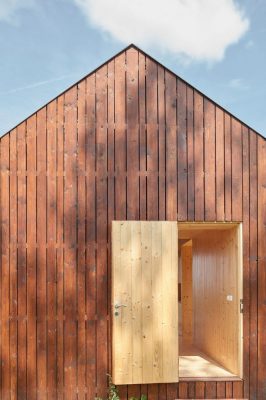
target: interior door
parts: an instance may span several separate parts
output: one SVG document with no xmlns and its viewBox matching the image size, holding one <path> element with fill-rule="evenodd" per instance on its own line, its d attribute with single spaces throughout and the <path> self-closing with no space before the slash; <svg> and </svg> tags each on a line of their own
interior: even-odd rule
<svg viewBox="0 0 266 400">
<path fill-rule="evenodd" d="M 112 226 L 112 353 L 112 377 L 115 384 L 155 383 L 178 382 L 178 256 L 177 223 L 168 221 L 113 221 Z"/>
</svg>

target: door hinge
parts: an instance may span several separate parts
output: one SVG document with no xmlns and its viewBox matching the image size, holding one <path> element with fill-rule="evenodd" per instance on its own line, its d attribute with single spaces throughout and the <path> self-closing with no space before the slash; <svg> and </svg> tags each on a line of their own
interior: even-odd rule
<svg viewBox="0 0 266 400">
<path fill-rule="evenodd" d="M 243 299 L 240 299 L 240 313 L 243 313 L 244 309 L 244 306 Z"/>
</svg>

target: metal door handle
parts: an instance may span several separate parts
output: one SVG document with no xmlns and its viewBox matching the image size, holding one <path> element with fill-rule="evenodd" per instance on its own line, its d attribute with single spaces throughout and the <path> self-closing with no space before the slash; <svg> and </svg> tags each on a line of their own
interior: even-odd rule
<svg viewBox="0 0 266 400">
<path fill-rule="evenodd" d="M 127 305 L 121 304 L 115 304 L 114 308 L 117 309 L 119 309 L 121 307 L 127 307 Z"/>
</svg>

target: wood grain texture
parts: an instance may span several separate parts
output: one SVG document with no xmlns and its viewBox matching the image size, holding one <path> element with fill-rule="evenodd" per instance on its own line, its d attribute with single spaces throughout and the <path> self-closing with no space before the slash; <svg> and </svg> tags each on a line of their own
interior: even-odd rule
<svg viewBox="0 0 266 400">
<path fill-rule="evenodd" d="M 114 383 L 120 384 L 178 382 L 178 377 L 178 331 L 177 288 L 177 226 L 176 222 L 114 221 L 112 225 L 112 301 L 113 335 L 113 361 L 112 372 Z"/>
<path fill-rule="evenodd" d="M 71 397 L 92 399 L 98 394 L 105 395 L 107 382 L 106 375 L 111 369 L 111 328 L 110 324 L 111 220 L 132 220 L 237 221 L 243 222 L 244 340 L 244 381 L 237 384 L 217 382 L 215 398 L 244 397 L 254 400 L 265 397 L 265 252 L 264 236 L 265 224 L 265 140 L 203 95 L 142 52 L 131 46 L 37 112 L 1 139 L 1 286 L 1 398 L 47 399 L 52 396 L 59 399 Z M 205 397 L 214 394 L 214 389 L 206 384 L 182 382 L 178 385 L 159 384 L 158 389 L 145 384 L 131 389 L 125 385 L 120 387 L 121 398 L 125 399 L 133 393 L 146 393 L 152 398 L 174 399 L 192 396 Z"/>
<path fill-rule="evenodd" d="M 193 291 L 194 319 L 193 323 L 194 341 L 197 348 L 215 360 L 221 365 L 237 376 L 242 376 L 242 363 L 242 318 L 239 309 L 240 299 L 242 296 L 242 282 L 241 275 L 242 267 L 241 259 L 242 255 L 241 250 L 241 237 L 239 233 L 239 227 L 226 230 L 199 231 L 192 241 L 193 245 Z M 227 295 L 232 296 L 232 300 L 228 302 Z"/>
</svg>

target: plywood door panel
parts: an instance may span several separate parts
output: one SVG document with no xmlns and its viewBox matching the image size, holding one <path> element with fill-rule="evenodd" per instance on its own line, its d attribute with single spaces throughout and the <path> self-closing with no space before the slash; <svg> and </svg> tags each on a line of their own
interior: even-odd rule
<svg viewBox="0 0 266 400">
<path fill-rule="evenodd" d="M 178 301 L 177 284 L 178 280 L 177 257 L 177 222 L 119 221 L 113 221 L 112 226 L 112 300 L 113 322 L 113 368 L 112 373 L 115 384 L 150 383 L 178 382 Z M 116 309 L 115 305 L 123 305 Z"/>
</svg>

